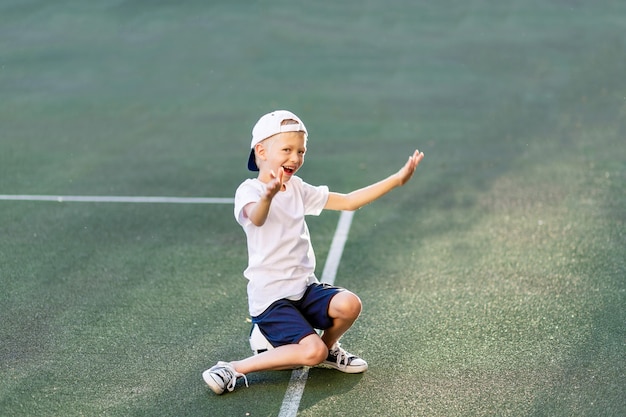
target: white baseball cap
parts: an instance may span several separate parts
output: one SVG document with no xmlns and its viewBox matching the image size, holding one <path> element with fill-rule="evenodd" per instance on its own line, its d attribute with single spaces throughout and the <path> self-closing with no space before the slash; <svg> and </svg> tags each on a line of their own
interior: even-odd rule
<svg viewBox="0 0 626 417">
<path fill-rule="evenodd" d="M 260 171 L 255 160 L 255 155 L 254 151 L 255 145 L 268 138 L 282 132 L 304 132 L 306 137 L 308 134 L 305 125 L 296 115 L 289 111 L 285 110 L 277 110 L 262 116 L 255 125 L 252 131 L 251 149 L 248 162 L 248 169 L 251 171 Z M 281 124 L 286 120 L 292 120 L 298 122 L 294 124 Z"/>
</svg>

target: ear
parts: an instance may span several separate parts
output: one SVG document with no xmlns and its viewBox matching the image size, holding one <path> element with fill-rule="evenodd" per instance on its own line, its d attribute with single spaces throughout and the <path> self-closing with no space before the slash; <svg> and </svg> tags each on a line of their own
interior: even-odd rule
<svg viewBox="0 0 626 417">
<path fill-rule="evenodd" d="M 266 149 L 263 143 L 264 142 L 261 142 L 255 145 L 255 151 L 256 157 L 261 159 L 263 160 L 267 160 Z"/>
</svg>

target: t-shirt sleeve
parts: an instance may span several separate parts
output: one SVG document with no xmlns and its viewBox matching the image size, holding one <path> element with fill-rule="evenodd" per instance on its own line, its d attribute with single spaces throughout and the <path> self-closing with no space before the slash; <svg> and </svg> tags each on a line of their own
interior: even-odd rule
<svg viewBox="0 0 626 417">
<path fill-rule="evenodd" d="M 326 185 L 317 186 L 313 186 L 304 182 L 303 183 L 303 195 L 304 199 L 305 215 L 314 215 L 316 216 L 320 214 L 325 206 L 329 196 L 329 189 Z"/>
<path fill-rule="evenodd" d="M 234 210 L 234 215 L 238 223 L 242 226 L 246 226 L 252 222 L 244 214 L 243 209 L 247 204 L 259 201 L 262 190 L 254 186 L 254 183 L 250 181 L 246 181 L 239 186 L 235 193 Z"/>
</svg>

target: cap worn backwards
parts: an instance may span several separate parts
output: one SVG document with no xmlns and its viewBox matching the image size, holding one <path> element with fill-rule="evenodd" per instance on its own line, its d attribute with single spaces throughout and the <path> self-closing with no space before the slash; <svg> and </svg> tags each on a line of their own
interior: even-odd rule
<svg viewBox="0 0 626 417">
<path fill-rule="evenodd" d="M 266 139 L 279 133 L 286 132 L 303 132 L 308 135 L 305 125 L 296 115 L 289 111 L 285 110 L 277 110 L 262 116 L 255 125 L 252 131 L 251 149 L 248 161 L 248 169 L 251 171 L 260 171 L 255 160 L 255 154 L 254 149 L 257 144 Z M 296 122 L 291 124 L 282 124 L 287 120 L 292 120 Z"/>
</svg>

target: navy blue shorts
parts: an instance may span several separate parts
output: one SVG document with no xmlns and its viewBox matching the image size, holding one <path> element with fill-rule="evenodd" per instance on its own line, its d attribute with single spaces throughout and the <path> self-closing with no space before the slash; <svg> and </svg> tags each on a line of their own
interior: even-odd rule
<svg viewBox="0 0 626 417">
<path fill-rule="evenodd" d="M 268 341 L 275 347 L 290 344 L 297 344 L 307 336 L 316 333 L 315 329 L 325 330 L 333 325 L 333 319 L 328 315 L 329 305 L 332 297 L 345 289 L 324 283 L 315 283 L 308 286 L 306 292 L 300 300 L 295 301 L 284 299 L 278 300 L 272 304 L 260 315 L 252 318 L 253 324 L 257 324 L 259 328 Z"/>
</svg>

